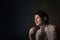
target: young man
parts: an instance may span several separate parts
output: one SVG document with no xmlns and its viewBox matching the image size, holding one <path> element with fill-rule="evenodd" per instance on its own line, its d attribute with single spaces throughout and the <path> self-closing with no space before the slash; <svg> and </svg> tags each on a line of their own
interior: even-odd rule
<svg viewBox="0 0 60 40">
<path fill-rule="evenodd" d="M 35 24 L 31 29 L 30 27 L 29 34 L 29 39 L 32 40 L 57 40 L 56 36 L 55 25 L 49 24 L 48 19 L 48 14 L 47 16 L 46 12 L 42 11 L 37 11 L 34 15 L 34 20 Z"/>
</svg>

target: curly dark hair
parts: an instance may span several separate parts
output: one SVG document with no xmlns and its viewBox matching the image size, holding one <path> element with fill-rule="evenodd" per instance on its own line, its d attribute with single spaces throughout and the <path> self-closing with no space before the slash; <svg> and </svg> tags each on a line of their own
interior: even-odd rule
<svg viewBox="0 0 60 40">
<path fill-rule="evenodd" d="M 34 13 L 33 17 L 35 17 L 35 15 L 39 15 L 41 18 L 42 22 L 44 22 L 46 24 L 50 23 L 48 21 L 48 16 L 46 12 L 44 11 L 38 11 Z"/>
</svg>

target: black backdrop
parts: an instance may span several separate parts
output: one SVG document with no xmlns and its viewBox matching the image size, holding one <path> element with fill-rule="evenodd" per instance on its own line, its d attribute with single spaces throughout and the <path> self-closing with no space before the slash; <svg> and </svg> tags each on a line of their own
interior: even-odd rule
<svg viewBox="0 0 60 40">
<path fill-rule="evenodd" d="M 1 37 L 1 40 L 29 40 L 28 35 L 28 31 L 30 27 L 33 23 L 33 19 L 32 16 L 35 11 L 42 10 L 46 11 L 49 17 L 49 22 L 57 26 L 56 28 L 58 36 L 58 38 L 60 38 L 59 34 L 60 36 L 59 32 L 60 34 L 60 1 L 58 0 L 3 0 L 1 1 L 0 2 L 1 6 L 0 4 L 0 15 L 1 13 L 0 18 L 1 23 L 0 21 L 1 24 L 0 26 L 1 32 L 0 30 L 1 34 L 0 33 Z"/>
</svg>

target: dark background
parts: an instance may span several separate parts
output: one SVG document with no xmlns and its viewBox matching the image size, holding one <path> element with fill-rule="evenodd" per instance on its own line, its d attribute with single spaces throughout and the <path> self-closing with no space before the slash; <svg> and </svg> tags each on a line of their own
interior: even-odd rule
<svg viewBox="0 0 60 40">
<path fill-rule="evenodd" d="M 60 38 L 60 1 L 58 0 L 4 0 L 0 1 L 0 24 L 1 22 L 0 29 L 1 29 L 0 34 L 1 32 L 0 37 L 1 35 L 0 40 L 29 40 L 28 35 L 28 31 L 31 25 L 33 25 L 33 18 L 32 17 L 33 13 L 39 10 L 43 10 L 46 11 L 49 17 L 49 21 L 52 25 L 53 24 L 57 26 L 56 29 L 58 37 L 59 38 Z M 59 39 L 59 40 L 60 40 L 60 39 Z"/>
</svg>

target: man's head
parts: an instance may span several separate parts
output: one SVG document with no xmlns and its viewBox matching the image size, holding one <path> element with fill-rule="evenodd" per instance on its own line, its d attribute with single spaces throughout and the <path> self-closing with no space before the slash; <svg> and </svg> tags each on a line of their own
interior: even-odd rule
<svg viewBox="0 0 60 40">
<path fill-rule="evenodd" d="M 34 13 L 33 18 L 34 16 L 34 21 L 37 27 L 38 26 L 42 24 L 42 23 L 47 24 L 48 24 L 48 16 L 46 12 L 42 11 L 36 11 L 38 12 Z"/>
</svg>

